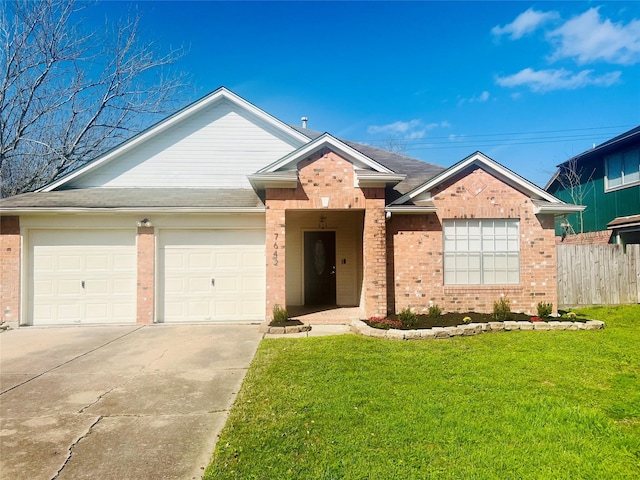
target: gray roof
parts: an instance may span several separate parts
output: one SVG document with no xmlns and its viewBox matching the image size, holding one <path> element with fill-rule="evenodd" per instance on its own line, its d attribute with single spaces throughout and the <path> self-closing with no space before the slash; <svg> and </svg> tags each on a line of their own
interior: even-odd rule
<svg viewBox="0 0 640 480">
<path fill-rule="evenodd" d="M 264 203 L 255 191 L 251 189 L 158 188 L 89 188 L 83 189 L 56 190 L 49 192 L 31 192 L 0 200 L 0 210 L 8 212 L 51 211 L 75 209 L 92 210 L 153 210 L 211 211 L 215 210 L 240 211 L 264 209 Z M 392 152 L 346 140 L 341 141 L 380 164 L 396 173 L 406 175 L 405 179 L 386 191 L 388 204 L 446 169 L 443 167 Z M 293 126 L 293 128 L 313 139 L 317 138 L 321 133 Z"/>
<path fill-rule="evenodd" d="M 0 200 L 0 211 L 12 211 L 45 209 L 49 210 L 62 209 L 129 209 L 133 210 L 150 209 L 161 209 L 166 210 L 175 209 L 199 211 L 214 210 L 240 210 L 263 209 L 264 205 L 256 193 L 251 189 L 214 189 L 192 188 L 92 188 L 88 189 L 79 189 L 61 190 L 49 192 L 32 192 L 6 198 Z"/>
</svg>

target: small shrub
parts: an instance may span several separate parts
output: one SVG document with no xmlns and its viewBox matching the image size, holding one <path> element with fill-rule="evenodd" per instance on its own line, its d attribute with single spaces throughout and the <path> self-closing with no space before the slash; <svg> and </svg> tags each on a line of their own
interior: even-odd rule
<svg viewBox="0 0 640 480">
<path fill-rule="evenodd" d="M 576 317 L 576 313 L 574 312 L 568 312 L 566 316 L 567 316 L 567 318 L 571 319 L 575 319 Z"/>
<path fill-rule="evenodd" d="M 273 319 L 272 323 L 276 324 L 281 323 L 286 323 L 288 319 L 288 313 L 286 309 L 281 307 L 278 303 L 273 308 Z"/>
<path fill-rule="evenodd" d="M 428 312 L 428 316 L 432 318 L 436 318 L 442 315 L 442 311 L 440 308 L 437 304 L 433 304 L 429 306 Z"/>
<path fill-rule="evenodd" d="M 402 322 L 379 317 L 371 317 L 368 322 L 371 327 L 376 328 L 383 329 L 387 330 L 391 328 L 399 328 L 402 326 Z"/>
<path fill-rule="evenodd" d="M 553 310 L 553 306 L 552 303 L 543 302 L 539 302 L 537 305 L 537 309 L 538 317 L 543 318 L 548 318 L 551 314 Z"/>
<path fill-rule="evenodd" d="M 398 319 L 404 327 L 408 328 L 412 328 L 416 326 L 418 321 L 418 316 L 407 307 L 401 311 L 398 315 Z M 431 306 L 430 309 L 431 312 Z"/>
<path fill-rule="evenodd" d="M 464 324 L 468 324 L 471 323 L 471 318 L 467 316 L 465 317 L 464 317 L 462 321 L 463 321 Z"/>
<path fill-rule="evenodd" d="M 502 296 L 499 300 L 494 302 L 493 309 L 493 316 L 496 321 L 506 321 L 511 319 L 510 300 L 506 296 Z"/>
</svg>

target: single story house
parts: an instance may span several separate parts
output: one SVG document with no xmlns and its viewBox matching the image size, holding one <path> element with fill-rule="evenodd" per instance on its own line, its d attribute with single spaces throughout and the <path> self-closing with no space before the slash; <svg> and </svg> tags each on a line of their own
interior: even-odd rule
<svg viewBox="0 0 640 480">
<path fill-rule="evenodd" d="M 507 294 L 514 310 L 534 312 L 540 300 L 557 304 L 554 217 L 578 211 L 581 207 L 564 203 L 478 151 L 447 169 L 411 158 L 286 124 L 222 87 L 69 174 L 36 191 L 1 200 L 0 246 L 2 251 L 1 318 L 21 325 L 269 320 L 274 306 L 322 305 L 326 308 L 358 306 L 363 317 L 381 316 L 409 307 L 420 313 L 434 303 L 445 311 L 491 311 L 494 301 Z"/>
</svg>

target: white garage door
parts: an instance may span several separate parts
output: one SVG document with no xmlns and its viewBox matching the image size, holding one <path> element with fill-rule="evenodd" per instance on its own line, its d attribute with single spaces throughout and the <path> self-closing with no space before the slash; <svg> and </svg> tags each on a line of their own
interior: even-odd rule
<svg viewBox="0 0 640 480">
<path fill-rule="evenodd" d="M 162 299 L 159 315 L 161 322 L 214 321 L 264 321 L 265 297 L 265 230 L 165 230 L 160 233 L 160 271 Z"/>
<path fill-rule="evenodd" d="M 57 231 L 35 230 L 30 232 L 32 266 L 31 271 L 33 325 L 53 324 L 104 323 L 136 323 L 136 282 L 137 268 L 135 230 L 66 230 Z"/>
</svg>

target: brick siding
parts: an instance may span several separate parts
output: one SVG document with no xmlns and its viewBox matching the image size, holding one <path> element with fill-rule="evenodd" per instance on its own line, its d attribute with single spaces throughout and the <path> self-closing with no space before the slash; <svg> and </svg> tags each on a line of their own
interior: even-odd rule
<svg viewBox="0 0 640 480">
<path fill-rule="evenodd" d="M 421 215 L 393 215 L 387 226 L 387 277 L 389 285 L 388 308 L 389 312 L 397 312 L 408 306 L 418 313 L 427 311 L 431 301 L 445 311 L 472 311 L 489 313 L 493 310 L 493 302 L 505 294 L 511 301 L 512 310 L 535 313 L 538 301 L 553 302 L 554 311 L 557 307 L 557 290 L 554 221 L 552 214 L 535 216 L 530 198 L 479 168 L 474 166 L 432 191 L 432 198 L 437 210 L 437 214 Z M 444 286 L 442 222 L 447 219 L 462 219 L 494 219 L 515 218 L 520 220 L 520 284 L 500 286 Z"/>
<path fill-rule="evenodd" d="M 298 184 L 296 189 L 280 188 L 266 188 L 266 319 L 271 320 L 273 305 L 286 305 L 285 266 L 286 233 L 285 220 L 286 210 L 322 210 L 322 197 L 329 197 L 329 210 L 334 209 L 345 210 L 354 209 L 365 210 L 363 283 L 362 298 L 366 312 L 372 316 L 377 315 L 386 310 L 386 279 L 384 258 L 386 238 L 384 216 L 384 188 L 371 188 L 361 189 L 354 186 L 355 171 L 351 163 L 332 151 L 325 149 L 298 163 Z"/>
<path fill-rule="evenodd" d="M 155 242 L 154 227 L 138 227 L 137 236 L 137 323 L 144 324 L 151 324 L 154 320 L 155 290 Z"/>
<path fill-rule="evenodd" d="M 20 260 L 21 256 L 20 251 L 21 246 L 20 227 L 19 216 L 1 216 L 0 221 L 0 321 L 17 322 L 20 320 Z"/>
<path fill-rule="evenodd" d="M 556 236 L 556 244 L 565 245 L 576 245 L 595 244 L 593 245 L 602 244 L 609 244 L 611 239 L 612 234 L 612 230 L 606 230 L 604 231 L 589 232 L 576 234 L 571 234 L 564 237 L 560 236 Z"/>
</svg>

